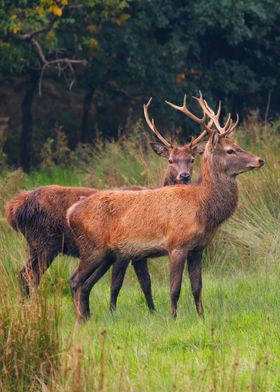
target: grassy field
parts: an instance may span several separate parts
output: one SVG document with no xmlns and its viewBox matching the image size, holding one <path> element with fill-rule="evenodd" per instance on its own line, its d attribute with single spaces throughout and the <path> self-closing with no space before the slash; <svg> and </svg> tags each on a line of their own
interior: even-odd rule
<svg viewBox="0 0 280 392">
<path fill-rule="evenodd" d="M 91 300 L 92 319 L 82 327 L 76 323 L 67 281 L 78 264 L 78 260 L 65 257 L 58 258 L 44 277 L 39 291 L 33 292 L 31 300 L 25 300 L 20 293 L 16 273 L 23 264 L 27 256 L 25 240 L 6 224 L 4 218 L 0 216 L 0 391 L 75 391 L 280 391 L 280 246 L 280 173 L 278 123 L 269 126 L 264 135 L 262 126 L 251 127 L 248 132 L 239 132 L 239 143 L 266 158 L 266 168 L 256 173 L 248 173 L 240 177 L 240 205 L 236 214 L 220 231 L 204 256 L 203 287 L 203 300 L 205 308 L 205 321 L 197 317 L 186 273 L 180 298 L 178 318 L 175 322 L 170 315 L 168 276 L 168 263 L 166 258 L 150 261 L 154 297 L 157 310 L 155 314 L 149 313 L 132 269 L 128 271 L 115 314 L 108 313 L 110 276 L 105 277 L 92 289 Z M 27 177 L 19 171 L 8 173 L 0 181 L 1 206 L 17 190 L 54 182 L 72 185 L 96 184 L 100 187 L 133 184 L 155 184 L 165 164 L 148 150 L 138 148 L 133 142 L 109 143 L 91 156 L 90 162 L 74 169 L 52 168 L 48 171 L 39 171 Z M 248 143 L 251 139 L 250 130 L 255 133 L 253 143 Z"/>
</svg>

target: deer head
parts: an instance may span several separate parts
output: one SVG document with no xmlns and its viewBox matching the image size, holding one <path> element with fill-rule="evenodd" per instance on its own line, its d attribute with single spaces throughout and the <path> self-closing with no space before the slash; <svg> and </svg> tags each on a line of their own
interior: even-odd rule
<svg viewBox="0 0 280 392">
<path fill-rule="evenodd" d="M 231 114 L 229 113 L 223 127 L 220 123 L 221 103 L 220 101 L 217 113 L 214 112 L 203 98 L 200 91 L 200 96 L 196 99 L 203 111 L 213 122 L 216 128 L 209 131 L 211 135 L 206 148 L 206 156 L 213 161 L 213 165 L 218 167 L 219 172 L 225 174 L 230 177 L 234 177 L 240 174 L 256 168 L 261 168 L 265 163 L 263 159 L 251 153 L 244 150 L 231 139 L 230 138 L 230 134 L 232 134 L 237 127 L 239 120 L 238 114 L 236 117 L 236 121 L 234 123 L 231 118 Z"/>
<path fill-rule="evenodd" d="M 192 138 L 191 142 L 182 146 L 177 146 L 179 145 L 169 143 L 160 133 L 156 127 L 154 119 L 150 120 L 148 113 L 148 109 L 152 99 L 151 97 L 147 104 L 144 104 L 144 115 L 147 123 L 152 132 L 157 136 L 158 140 L 157 142 L 151 142 L 150 144 L 154 152 L 158 155 L 168 160 L 169 164 L 163 185 L 180 184 L 188 184 L 191 180 L 193 170 L 194 160 L 197 155 L 204 153 L 205 143 L 201 140 L 208 134 L 204 130 L 197 139 Z"/>
<path fill-rule="evenodd" d="M 187 108 L 186 96 L 184 96 L 184 102 L 182 106 L 178 106 L 166 101 L 166 103 L 175 109 L 181 111 L 194 121 L 205 128 L 205 132 L 211 135 L 205 149 L 205 158 L 213 161 L 214 166 L 219 166 L 217 171 L 233 177 L 239 174 L 255 168 L 261 168 L 264 164 L 264 160 L 249 152 L 245 151 L 232 140 L 229 136 L 237 128 L 239 121 L 238 114 L 234 123 L 231 117 L 230 112 L 223 126 L 220 124 L 221 104 L 220 100 L 216 114 L 210 107 L 200 92 L 199 97 L 194 97 L 197 101 L 203 112 L 203 117 L 199 118 L 194 115 Z M 210 121 L 207 125 L 205 121 L 206 117 L 210 117 Z"/>
</svg>

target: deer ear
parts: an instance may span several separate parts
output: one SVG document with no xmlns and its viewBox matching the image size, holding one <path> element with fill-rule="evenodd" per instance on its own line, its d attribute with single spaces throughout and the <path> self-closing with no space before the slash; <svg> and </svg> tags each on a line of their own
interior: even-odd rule
<svg viewBox="0 0 280 392">
<path fill-rule="evenodd" d="M 210 136 L 208 143 L 209 142 L 210 149 L 211 153 L 214 151 L 219 143 L 220 139 L 220 135 L 216 132 L 212 132 L 214 133 Z"/>
<path fill-rule="evenodd" d="M 194 157 L 198 155 L 200 155 L 204 153 L 207 142 L 207 141 L 203 142 L 202 142 L 197 145 L 191 149 L 191 152 Z"/>
<path fill-rule="evenodd" d="M 163 144 L 158 142 L 151 142 L 150 144 L 152 148 L 156 154 L 165 158 L 168 158 L 170 154 L 170 149 Z"/>
</svg>

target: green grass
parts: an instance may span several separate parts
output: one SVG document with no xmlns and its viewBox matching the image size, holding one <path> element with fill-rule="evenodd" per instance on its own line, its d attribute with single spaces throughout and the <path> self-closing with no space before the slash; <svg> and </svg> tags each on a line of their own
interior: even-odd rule
<svg viewBox="0 0 280 392">
<path fill-rule="evenodd" d="M 211 269 L 204 271 L 203 278 L 204 282 L 203 295 L 205 310 L 205 321 L 197 317 L 186 274 L 180 299 L 178 320 L 174 321 L 170 315 L 168 288 L 167 260 L 164 258 L 151 262 L 153 289 L 157 310 L 156 314 L 149 314 L 131 267 L 119 298 L 118 309 L 114 315 L 109 314 L 109 276 L 98 283 L 91 293 L 92 320 L 81 326 L 76 323 L 67 281 L 77 264 L 77 260 L 64 257 L 57 260 L 44 278 L 39 295 L 33 292 L 33 298 L 27 302 L 20 296 L 15 273 L 24 260 L 22 252 L 24 242 L 7 229 L 1 239 L 6 245 L 1 253 L 5 255 L 1 275 L 5 275 L 7 298 L 0 300 L 4 309 L 8 309 L 15 318 L 21 321 L 21 328 L 31 336 L 25 343 L 26 349 L 38 351 L 35 359 L 41 364 L 47 361 L 44 353 L 48 346 L 51 363 L 47 374 L 40 374 L 40 366 L 34 369 L 31 358 L 26 357 L 26 370 L 31 366 L 35 391 L 42 382 L 49 391 L 96 390 L 171 391 L 202 391 L 206 390 L 225 391 L 275 391 L 280 389 L 280 345 L 279 341 L 280 305 L 279 265 L 261 266 L 254 270 L 228 272 Z M 44 323 L 38 323 L 37 314 L 42 308 L 50 317 L 43 316 Z M 24 391 L 19 380 L 10 390 Z M 14 349 L 18 351 L 22 340 L 15 336 L 16 341 Z M 42 331 L 39 326 L 47 326 L 50 336 Z M 42 335 L 44 345 L 38 337 L 38 330 Z M 38 296 L 42 302 L 38 304 Z"/>
<path fill-rule="evenodd" d="M 117 310 L 113 315 L 108 312 L 110 276 L 105 276 L 93 289 L 91 295 L 92 318 L 84 325 L 77 324 L 67 281 L 78 265 L 78 260 L 60 256 L 45 275 L 39 290 L 28 301 L 22 297 L 16 276 L 27 256 L 25 240 L 6 225 L 4 218 L 0 216 L 0 391 L 78 392 L 83 391 L 252 391 L 280 391 L 280 246 L 280 188 L 279 137 L 273 124 L 267 131 L 269 136 L 267 144 L 258 140 L 252 147 L 244 136 L 241 144 L 257 151 L 268 161 L 265 168 L 259 172 L 246 174 L 240 177 L 240 206 L 235 215 L 219 232 L 205 253 L 203 268 L 203 299 L 205 310 L 205 320 L 200 320 L 196 314 L 187 274 L 184 279 L 176 322 L 171 318 L 168 281 L 168 260 L 164 258 L 150 261 L 154 298 L 158 312 L 151 314 L 148 310 L 131 266 L 119 297 Z M 41 170 L 25 177 L 19 172 L 10 173 L 0 181 L 0 197 L 3 203 L 17 190 L 55 182 L 67 185 L 82 185 L 115 186 L 133 184 L 154 184 L 164 169 L 162 161 L 131 142 L 107 144 L 95 154 L 90 163 L 74 168 L 53 167 L 48 173 Z M 113 166 L 115 175 L 109 176 Z"/>
</svg>

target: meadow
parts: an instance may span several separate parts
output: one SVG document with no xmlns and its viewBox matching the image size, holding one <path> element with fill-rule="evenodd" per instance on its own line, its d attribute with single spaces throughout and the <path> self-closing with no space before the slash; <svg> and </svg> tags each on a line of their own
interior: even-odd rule
<svg viewBox="0 0 280 392">
<path fill-rule="evenodd" d="M 17 191 L 49 184 L 96 186 L 100 188 L 134 184 L 147 185 L 158 184 L 166 163 L 156 156 L 142 138 L 101 143 L 95 150 L 81 150 L 71 157 L 72 164 L 53 166 L 46 156 L 46 167 L 25 176 L 20 170 L 6 172 L 0 180 L 0 391 L 15 391 L 72 392 L 86 391 L 280 391 L 280 245 L 280 155 L 279 120 L 269 125 L 247 120 L 236 134 L 241 146 L 259 154 L 266 162 L 264 169 L 239 176 L 240 196 L 238 211 L 220 230 L 204 255 L 203 274 L 203 301 L 205 309 L 205 320 L 199 319 L 195 310 L 187 273 L 184 279 L 176 322 L 171 318 L 169 295 L 168 262 L 166 258 L 150 260 L 153 292 L 157 312 L 152 314 L 148 310 L 133 271 L 130 267 L 119 297 L 117 310 L 113 315 L 109 311 L 110 274 L 106 275 L 93 289 L 91 295 L 92 318 L 83 325 L 77 324 L 67 281 L 78 264 L 78 260 L 60 256 L 45 275 L 39 290 L 34 290 L 29 301 L 22 296 L 17 279 L 17 272 L 26 260 L 27 252 L 25 240 L 8 226 L 3 215 L 3 204 Z"/>
</svg>

